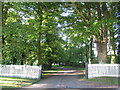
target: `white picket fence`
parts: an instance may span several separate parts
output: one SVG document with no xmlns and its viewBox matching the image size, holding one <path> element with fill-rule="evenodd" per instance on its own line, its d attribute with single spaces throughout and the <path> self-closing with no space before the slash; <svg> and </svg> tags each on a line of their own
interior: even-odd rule
<svg viewBox="0 0 120 90">
<path fill-rule="evenodd" d="M 116 77 L 120 77 L 120 64 L 88 64 L 88 71 L 87 75 L 88 73 L 88 78 L 99 77 L 105 76 Z"/>
<path fill-rule="evenodd" d="M 36 66 L 22 65 L 0 65 L 0 76 L 16 77 L 26 78 L 39 79 L 41 78 L 41 72 L 42 66 L 40 65 L 41 66 Z"/>
</svg>

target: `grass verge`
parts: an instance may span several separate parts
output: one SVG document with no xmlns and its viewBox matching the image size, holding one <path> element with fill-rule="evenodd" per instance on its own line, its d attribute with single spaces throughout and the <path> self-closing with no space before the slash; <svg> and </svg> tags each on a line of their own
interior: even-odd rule
<svg viewBox="0 0 120 90">
<path fill-rule="evenodd" d="M 2 86 L 2 88 L 17 88 L 25 86 L 30 85 L 34 83 L 39 81 L 39 79 L 31 79 L 23 78 L 9 77 L 0 77 L 0 86 Z"/>
<path fill-rule="evenodd" d="M 10 77 L 0 77 L 0 87 L 5 88 L 20 88 L 21 87 L 30 85 L 35 83 L 41 80 L 39 79 L 32 79 L 24 78 Z M 55 73 L 61 70 L 59 69 L 55 69 L 57 70 L 46 70 L 42 71 L 42 77 L 45 77 L 50 74 Z"/>
<path fill-rule="evenodd" d="M 99 83 L 106 85 L 119 85 L 119 83 L 118 78 L 112 77 L 94 77 L 96 78 L 88 79 L 88 81 Z"/>
</svg>

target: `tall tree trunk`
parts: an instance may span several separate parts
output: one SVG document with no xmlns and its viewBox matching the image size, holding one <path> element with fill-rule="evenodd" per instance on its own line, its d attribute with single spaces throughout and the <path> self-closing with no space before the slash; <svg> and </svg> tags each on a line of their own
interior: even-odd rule
<svg viewBox="0 0 120 90">
<path fill-rule="evenodd" d="M 91 64 L 92 62 L 92 43 L 93 39 L 91 35 L 90 38 L 89 45 L 88 50 L 89 48 L 88 53 L 88 58 L 89 56 L 88 63 Z M 91 15 L 90 7 L 88 7 L 88 18 L 89 16 L 88 21 L 90 21 Z M 89 26 L 90 26 L 90 25 L 89 24 Z"/>
<path fill-rule="evenodd" d="M 118 21 L 117 23 L 118 27 L 116 32 L 117 34 L 117 40 L 116 41 L 118 42 L 117 49 L 117 63 L 119 63 L 120 65 L 120 32 L 119 34 L 120 30 L 120 3 L 119 1 L 117 8 L 118 8 L 118 12 L 116 13 L 118 13 L 117 17 Z"/>
<path fill-rule="evenodd" d="M 72 57 L 71 50 L 71 45 L 70 43 L 69 50 L 70 50 L 69 53 L 69 58 L 68 65 L 71 65 L 71 61 L 70 63 L 71 59 L 71 55 Z"/>
<path fill-rule="evenodd" d="M 41 42 L 41 38 L 42 24 L 42 20 L 43 18 L 42 13 L 43 15 L 42 11 L 41 2 L 38 2 L 38 7 L 39 21 L 39 27 L 38 32 L 37 45 L 37 53 L 38 65 L 41 65 L 42 64 L 41 57 L 41 45 L 40 40 Z"/>
<path fill-rule="evenodd" d="M 25 57 L 26 57 L 24 51 L 21 56 L 22 58 L 21 63 L 20 61 L 21 64 L 19 65 L 23 65 L 26 64 Z"/>
<path fill-rule="evenodd" d="M 107 42 L 97 42 L 97 46 L 98 56 L 98 61 L 100 64 L 107 63 Z"/>
<path fill-rule="evenodd" d="M 38 65 L 39 65 L 43 64 L 41 62 L 41 54 L 40 56 L 41 52 L 41 48 L 40 41 L 40 36 L 38 37 L 37 46 L 37 55 Z M 40 35 L 40 34 L 39 33 L 39 35 Z"/>
<path fill-rule="evenodd" d="M 2 35 L 3 37 L 2 33 L 2 29 L 1 31 L 2 27 L 2 2 L 0 2 L 0 65 L 2 61 Z"/>
<path fill-rule="evenodd" d="M 114 39 L 115 32 L 110 30 L 110 52 L 111 56 L 110 54 L 111 65 L 112 64 L 116 63 L 116 59 L 115 50 L 115 37 Z M 114 8 L 112 4 L 113 3 L 109 3 L 110 5 L 109 4 L 110 12 L 110 18 L 111 20 L 114 16 L 114 12 L 113 14 L 114 10 L 113 8 Z"/>
<path fill-rule="evenodd" d="M 51 40 L 50 36 L 51 37 L 51 34 L 50 35 L 48 31 L 46 31 L 46 48 L 48 48 L 48 51 L 46 51 L 46 60 L 47 60 L 47 64 L 46 65 L 48 65 L 46 66 L 46 69 L 51 69 L 52 66 L 52 50 L 50 50 L 50 49 L 53 49 L 51 48 L 51 44 L 50 43 L 53 41 Z M 50 49 L 49 49 L 50 48 Z"/>
<path fill-rule="evenodd" d="M 89 57 L 88 53 L 89 49 L 89 47 L 86 43 L 86 62 L 88 62 Z"/>
<path fill-rule="evenodd" d="M 104 64 L 102 63 L 107 63 L 107 40 L 108 42 L 107 38 L 108 34 L 107 24 L 102 24 L 101 28 L 103 28 L 99 30 L 99 39 L 97 35 L 95 39 L 96 40 L 97 46 L 98 58 L 98 62 Z M 105 1 L 103 4 L 102 2 L 102 7 L 100 7 L 100 3 L 98 3 L 98 9 L 97 7 L 98 16 L 98 20 L 102 20 L 101 16 L 102 17 L 106 19 L 107 19 L 108 14 L 108 10 Z"/>
<path fill-rule="evenodd" d="M 110 31 L 110 48 L 111 60 L 111 64 L 112 64 L 116 63 L 115 54 L 115 43 L 114 32 L 112 31 Z"/>
<path fill-rule="evenodd" d="M 80 54 L 80 58 L 82 62 L 83 59 L 83 54 L 82 49 L 81 47 Z"/>
<path fill-rule="evenodd" d="M 118 49 L 117 54 L 117 63 L 119 63 L 120 65 L 120 42 L 118 45 L 117 51 Z"/>
<path fill-rule="evenodd" d="M 93 38 L 91 36 L 90 40 L 89 49 L 89 61 L 88 59 L 89 63 L 90 65 L 92 62 L 92 58 L 93 60 L 92 55 L 92 46 Z"/>
<path fill-rule="evenodd" d="M 16 57 L 14 55 L 12 59 L 12 64 L 15 65 L 17 61 Z"/>
<path fill-rule="evenodd" d="M 107 39 L 108 35 L 108 32 L 107 27 L 108 26 L 104 25 L 102 30 L 99 31 L 103 34 L 100 35 L 100 40 L 97 41 L 97 45 L 98 57 L 98 62 L 101 63 L 105 63 L 103 64 L 107 63 L 107 47 L 108 37 Z"/>
</svg>

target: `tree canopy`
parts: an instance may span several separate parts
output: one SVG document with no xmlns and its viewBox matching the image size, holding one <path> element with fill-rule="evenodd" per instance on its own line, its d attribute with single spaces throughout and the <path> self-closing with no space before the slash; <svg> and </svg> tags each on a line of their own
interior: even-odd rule
<svg viewBox="0 0 120 90">
<path fill-rule="evenodd" d="M 118 46 L 119 48 L 119 28 L 115 29 L 120 26 L 119 25 L 118 18 L 119 20 L 119 3 L 115 2 L 16 2 L 18 3 L 12 2 L 3 2 L 2 5 L 2 24 L 3 28 L 2 35 L 2 45 L 3 43 L 2 56 L 3 54 L 2 64 L 19 64 L 24 65 L 22 64 L 37 65 L 42 65 L 46 69 L 50 69 L 52 66 L 52 64 L 66 65 L 81 66 L 79 65 L 86 63 L 84 62 L 93 63 L 119 63 L 117 59 L 118 59 L 119 54 L 119 50 L 120 49 L 115 47 Z M 116 41 L 117 38 L 117 43 Z"/>
</svg>

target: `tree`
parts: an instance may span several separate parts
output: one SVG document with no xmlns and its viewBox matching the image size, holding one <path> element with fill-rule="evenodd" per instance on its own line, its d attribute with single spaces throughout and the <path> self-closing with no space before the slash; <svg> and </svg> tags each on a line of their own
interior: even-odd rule
<svg viewBox="0 0 120 90">
<path fill-rule="evenodd" d="M 119 2 L 117 7 L 118 9 L 117 14 L 116 12 L 116 17 L 118 20 L 116 27 L 116 33 L 117 37 L 116 42 L 117 46 L 116 44 L 117 48 L 117 63 L 120 63 L 119 61 L 120 55 L 120 19 L 119 21 L 120 15 L 120 2 Z"/>
<path fill-rule="evenodd" d="M 110 62 L 115 63 L 115 47 L 114 42 L 115 42 L 113 37 L 114 35 L 114 29 L 113 27 L 116 20 L 113 14 L 113 13 L 117 11 L 116 6 L 117 3 L 95 2 L 97 3 L 77 2 L 68 2 L 62 3 L 46 2 L 48 3 L 40 2 L 28 2 L 20 3 L 4 2 L 3 5 L 3 36 L 2 34 L 3 40 L 3 64 L 19 64 L 40 65 L 42 64 L 44 69 L 51 69 L 53 63 L 59 63 L 59 65 L 65 65 L 78 66 L 81 64 L 78 62 L 83 62 L 95 63 L 96 59 L 93 51 L 93 47 L 95 43 L 97 44 L 98 58 L 98 62 L 101 63 L 106 63 L 108 62 L 107 57 L 107 51 L 108 37 L 109 39 L 108 32 L 112 33 L 111 34 L 111 52 L 114 51 L 114 53 L 111 53 L 112 57 Z M 117 36 L 119 36 L 119 32 L 117 32 Z M 117 56 L 119 55 L 118 53 Z"/>
<path fill-rule="evenodd" d="M 60 31 L 57 27 L 57 23 L 58 21 L 57 17 L 59 16 L 59 12 L 55 12 L 57 11 L 56 7 L 59 7 L 54 3 L 44 3 L 41 2 L 37 3 L 12 3 L 12 7 L 5 12 L 9 15 L 4 14 L 6 16 L 6 20 L 4 21 L 7 21 L 4 27 L 3 27 L 4 29 L 3 34 L 5 38 L 5 43 L 3 49 L 3 60 L 4 58 L 3 63 L 6 64 L 29 64 L 31 65 L 36 64 L 38 65 L 43 64 L 43 68 L 45 66 L 49 66 L 50 64 L 50 67 L 46 67 L 50 69 L 53 62 L 57 62 L 56 61 L 61 59 L 62 55 L 61 57 L 62 49 L 59 54 L 58 51 L 59 50 L 63 48 L 62 47 L 61 45 L 63 42 L 59 35 L 60 35 Z M 16 15 L 16 18 L 13 17 Z M 55 7 L 50 7 L 53 6 Z M 4 11 L 4 6 L 3 9 Z M 14 32 L 13 30 L 14 28 Z M 49 59 L 48 57 L 49 55 Z"/>
<path fill-rule="evenodd" d="M 109 20 L 108 21 L 110 15 L 110 11 L 115 12 L 116 10 L 116 8 L 113 9 L 109 8 L 109 9 L 107 8 L 111 5 L 108 3 L 90 3 L 92 4 L 86 3 L 80 3 L 70 2 L 72 3 L 72 7 L 74 7 L 74 9 L 78 15 L 79 16 L 76 23 L 76 25 L 77 23 L 76 27 L 79 27 L 77 25 L 81 25 L 80 29 L 82 26 L 84 31 L 84 36 L 82 37 L 88 36 L 86 37 L 90 38 L 90 36 L 94 38 L 95 43 L 97 44 L 98 58 L 99 63 L 107 63 L 107 46 L 108 38 L 107 40 L 108 34 L 108 30 L 112 28 L 110 27 L 115 21 L 115 17 L 113 17 Z M 82 31 L 81 33 L 83 33 Z"/>
</svg>

